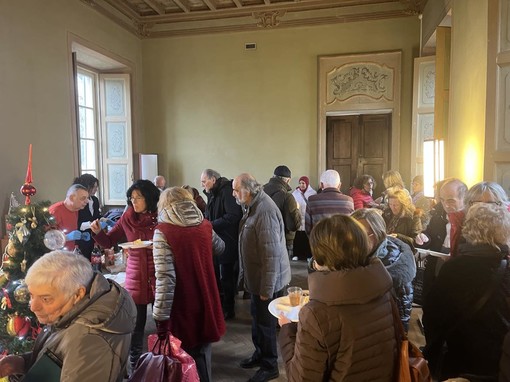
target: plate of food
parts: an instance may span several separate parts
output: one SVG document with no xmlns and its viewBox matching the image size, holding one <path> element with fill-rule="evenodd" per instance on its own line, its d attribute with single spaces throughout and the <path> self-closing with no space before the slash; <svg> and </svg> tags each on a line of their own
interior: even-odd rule
<svg viewBox="0 0 510 382">
<path fill-rule="evenodd" d="M 293 322 L 298 322 L 299 312 L 302 306 L 306 304 L 309 300 L 308 290 L 304 290 L 300 305 L 295 306 L 291 306 L 289 297 L 287 296 L 280 297 L 273 300 L 269 303 L 268 309 L 272 315 L 278 318 L 282 312 L 285 317 L 286 317 Z"/>
<path fill-rule="evenodd" d="M 121 248 L 126 249 L 133 249 L 150 247 L 153 244 L 151 240 L 141 241 L 143 240 L 134 240 L 136 241 L 122 243 L 118 244 Z"/>
</svg>

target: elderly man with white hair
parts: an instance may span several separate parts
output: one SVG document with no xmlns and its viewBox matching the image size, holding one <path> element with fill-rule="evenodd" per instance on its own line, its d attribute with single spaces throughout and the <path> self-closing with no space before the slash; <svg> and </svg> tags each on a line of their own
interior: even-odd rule
<svg viewBox="0 0 510 382">
<path fill-rule="evenodd" d="M 0 360 L 0 378 L 16 374 L 25 374 L 25 380 L 41 380 L 39 372 L 48 377 L 51 373 L 47 363 L 53 363 L 55 374 L 60 373 L 60 381 L 86 381 L 119 382 L 123 380 L 129 353 L 131 334 L 134 329 L 136 317 L 136 307 L 128 292 L 113 281 L 105 279 L 102 274 L 93 272 L 90 263 L 85 257 L 66 251 L 57 250 L 45 254 L 34 263 L 28 271 L 25 279 L 30 295 L 30 307 L 43 327 L 37 338 L 32 351 L 21 355 L 8 355 Z"/>
<path fill-rule="evenodd" d="M 314 225 L 324 218 L 337 214 L 350 215 L 354 210 L 354 203 L 351 197 L 343 194 L 340 190 L 341 184 L 340 174 L 335 170 L 330 169 L 323 172 L 320 177 L 320 184 L 322 191 L 316 195 L 310 196 L 307 203 L 305 218 L 305 232 L 309 235 Z"/>
</svg>

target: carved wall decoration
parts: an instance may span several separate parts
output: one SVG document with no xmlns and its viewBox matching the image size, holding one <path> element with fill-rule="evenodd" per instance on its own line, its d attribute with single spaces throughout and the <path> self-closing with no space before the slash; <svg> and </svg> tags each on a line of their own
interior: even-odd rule
<svg viewBox="0 0 510 382">
<path fill-rule="evenodd" d="M 420 114 L 418 117 L 418 125 L 422 135 L 422 140 L 429 140 L 434 138 L 434 115 L 435 114 L 432 113 L 428 114 Z"/>
<path fill-rule="evenodd" d="M 154 27 L 154 23 L 137 22 L 139 21 L 133 19 L 133 23 L 137 31 L 138 36 L 141 37 L 150 37 L 151 33 L 151 29 Z"/>
<path fill-rule="evenodd" d="M 330 104 L 336 100 L 343 101 L 356 96 L 362 96 L 377 100 L 383 98 L 387 100 L 393 100 L 393 82 L 394 72 L 391 68 L 373 63 L 365 63 L 361 64 L 357 63 L 355 64 L 349 64 L 335 69 L 328 74 L 327 79 L 327 103 Z"/>
<path fill-rule="evenodd" d="M 434 62 L 430 63 L 424 64 L 420 66 L 421 73 L 419 78 L 423 81 L 419 100 L 419 106 L 434 105 L 435 95 L 435 63 Z"/>
<path fill-rule="evenodd" d="M 258 27 L 265 28 L 270 28 L 278 26 L 280 22 L 279 18 L 283 17 L 285 15 L 285 11 L 278 10 L 280 11 L 264 12 L 257 12 L 253 13 L 253 17 L 260 20 L 257 24 Z"/>
<path fill-rule="evenodd" d="M 347 54 L 341 55 L 319 56 L 318 61 L 319 68 L 318 75 L 318 170 L 319 174 L 326 169 L 326 121 L 329 116 L 336 116 L 358 114 L 392 114 L 391 123 L 391 138 L 390 147 L 396 148 L 390 151 L 390 168 L 398 168 L 400 151 L 396 149 L 400 144 L 400 117 L 401 67 L 402 51 L 389 51 L 358 54 Z"/>
</svg>

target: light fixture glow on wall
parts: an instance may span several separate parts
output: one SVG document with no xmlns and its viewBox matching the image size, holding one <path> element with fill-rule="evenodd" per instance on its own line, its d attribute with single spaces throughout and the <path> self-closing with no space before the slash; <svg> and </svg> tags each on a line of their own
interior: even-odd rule
<svg viewBox="0 0 510 382">
<path fill-rule="evenodd" d="M 434 186 L 436 182 L 444 179 L 444 140 L 425 140 L 423 144 L 423 167 L 424 189 L 424 195 L 428 197 L 434 197 Z"/>
</svg>

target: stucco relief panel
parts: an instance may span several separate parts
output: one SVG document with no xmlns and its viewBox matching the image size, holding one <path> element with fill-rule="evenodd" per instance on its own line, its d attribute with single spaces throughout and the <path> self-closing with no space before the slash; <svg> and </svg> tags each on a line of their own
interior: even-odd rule
<svg viewBox="0 0 510 382">
<path fill-rule="evenodd" d="M 105 88 L 106 110 L 105 112 L 107 117 L 124 116 L 125 112 L 124 93 L 125 93 L 123 80 L 105 80 Z"/>
<path fill-rule="evenodd" d="M 128 166 L 121 164 L 111 164 L 107 166 L 108 170 L 108 177 L 109 181 L 108 185 L 109 195 L 108 195 L 110 200 L 125 200 L 125 187 L 128 183 Z"/>
<path fill-rule="evenodd" d="M 124 122 L 106 122 L 107 150 L 107 159 L 125 159 L 127 156 L 126 140 L 127 142 L 126 133 L 126 127 Z"/>
<path fill-rule="evenodd" d="M 374 63 L 355 63 L 353 64 L 347 64 L 333 69 L 327 75 L 327 98 L 326 103 L 331 104 L 337 101 L 345 101 L 354 97 L 364 97 L 374 100 L 379 100 L 383 99 L 389 101 L 394 100 L 394 91 L 393 87 L 394 79 L 394 69 Z"/>
<path fill-rule="evenodd" d="M 420 163 L 423 163 L 423 141 L 433 139 L 434 119 L 434 113 L 428 113 L 426 114 L 420 114 L 416 117 L 418 118 L 417 123 L 418 127 L 416 133 L 417 133 L 416 142 L 416 156 Z"/>
<path fill-rule="evenodd" d="M 422 82 L 420 89 L 418 104 L 418 107 L 425 107 L 434 105 L 435 85 L 435 62 L 428 62 L 420 64 L 420 77 L 419 77 Z"/>
<path fill-rule="evenodd" d="M 423 140 L 427 140 L 435 138 L 434 137 L 434 116 L 433 112 L 428 114 L 422 114 L 418 116 L 419 123 L 419 127 L 418 130 L 422 132 L 422 136 Z"/>
</svg>

